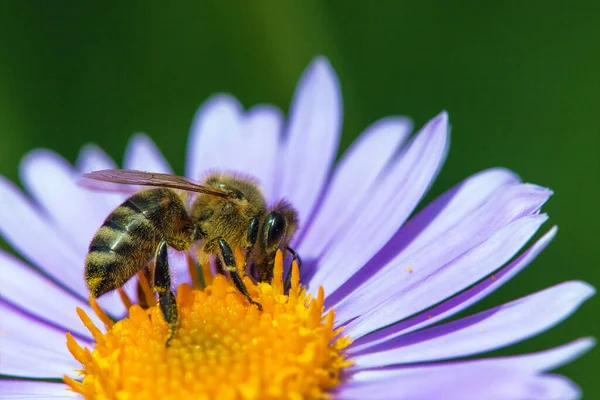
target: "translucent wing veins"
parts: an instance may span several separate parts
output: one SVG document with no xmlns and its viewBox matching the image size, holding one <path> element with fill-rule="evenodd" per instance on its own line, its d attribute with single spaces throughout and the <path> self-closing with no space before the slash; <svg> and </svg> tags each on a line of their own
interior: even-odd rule
<svg viewBox="0 0 600 400">
<path fill-rule="evenodd" d="M 136 185 L 162 187 L 177 189 L 193 192 L 213 195 L 223 197 L 231 196 L 226 192 L 213 187 L 202 185 L 184 177 L 168 174 L 142 171 L 119 169 L 106 169 L 83 174 L 84 178 L 107 182 L 130 185 Z"/>
</svg>

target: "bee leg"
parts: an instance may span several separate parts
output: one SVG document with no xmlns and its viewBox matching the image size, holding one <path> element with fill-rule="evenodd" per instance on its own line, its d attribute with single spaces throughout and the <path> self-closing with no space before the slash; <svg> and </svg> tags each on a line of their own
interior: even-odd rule
<svg viewBox="0 0 600 400">
<path fill-rule="evenodd" d="M 161 241 L 156 251 L 155 258 L 155 265 L 153 287 L 153 291 L 158 294 L 160 308 L 164 318 L 168 325 L 169 329 L 169 333 L 167 338 L 166 345 L 168 346 L 171 339 L 174 337 L 178 323 L 178 311 L 175 296 L 171 289 L 171 281 L 168 260 L 168 246 L 165 241 Z"/>
<path fill-rule="evenodd" d="M 256 269 L 256 263 L 253 262 L 249 264 L 253 250 L 256 244 L 258 238 L 260 221 L 259 217 L 254 217 L 251 221 L 248 228 L 247 232 L 246 237 L 247 244 L 244 249 L 244 253 L 245 257 L 244 262 L 243 269 L 241 272 L 244 276 L 249 275 L 252 279 L 256 279 L 257 274 Z"/>
<path fill-rule="evenodd" d="M 247 289 L 237 270 L 236 265 L 235 258 L 230 246 L 223 238 L 218 238 L 214 240 L 216 240 L 219 245 L 221 252 L 222 258 L 225 265 L 225 269 L 229 272 L 236 287 L 250 302 L 258 307 L 258 309 L 262 311 L 262 306 L 251 298 Z"/>
<path fill-rule="evenodd" d="M 260 222 L 259 217 L 254 217 L 251 221 L 248 228 L 246 236 L 247 244 L 245 251 L 245 258 L 244 263 L 243 274 L 246 275 L 248 268 L 248 262 L 250 258 L 250 255 L 256 244 L 259 232 L 259 226 Z M 253 275 L 251 270 L 250 272 L 251 276 Z"/>
<path fill-rule="evenodd" d="M 292 261 L 296 261 L 299 270 L 301 267 L 302 261 L 300 257 L 297 253 L 296 251 L 289 247 L 286 247 L 286 249 L 292 256 Z M 291 287 L 291 278 L 292 270 L 291 265 L 286 275 L 284 286 L 285 290 L 289 291 Z"/>
<path fill-rule="evenodd" d="M 225 270 L 223 266 L 223 263 L 219 257 L 216 257 L 214 261 L 215 267 L 215 271 L 218 275 L 219 274 L 225 275 Z"/>
</svg>

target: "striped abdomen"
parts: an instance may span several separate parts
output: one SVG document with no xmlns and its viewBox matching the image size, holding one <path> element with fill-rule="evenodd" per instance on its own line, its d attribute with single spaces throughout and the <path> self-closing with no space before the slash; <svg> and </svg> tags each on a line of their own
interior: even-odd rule
<svg viewBox="0 0 600 400">
<path fill-rule="evenodd" d="M 113 211 L 105 221 L 91 242 L 85 263 L 85 279 L 92 296 L 96 297 L 120 287 L 142 268 L 153 256 L 158 245 L 162 240 L 181 239 L 189 238 L 190 220 L 183 203 L 174 191 L 167 189 L 153 189 L 140 192 L 131 197 Z"/>
</svg>

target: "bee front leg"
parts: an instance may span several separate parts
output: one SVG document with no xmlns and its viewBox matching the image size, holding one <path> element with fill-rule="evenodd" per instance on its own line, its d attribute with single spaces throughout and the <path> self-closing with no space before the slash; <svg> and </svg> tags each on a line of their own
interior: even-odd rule
<svg viewBox="0 0 600 400">
<path fill-rule="evenodd" d="M 292 262 L 296 261 L 299 269 L 301 268 L 302 261 L 300 257 L 297 253 L 296 251 L 289 247 L 286 247 L 286 249 L 292 256 Z M 287 273 L 286 275 L 284 287 L 288 292 L 291 287 L 291 280 L 292 268 L 290 265 L 290 268 Z"/>
<path fill-rule="evenodd" d="M 171 284 L 170 271 L 168 261 L 168 246 L 166 241 L 161 241 L 157 248 L 155 255 L 155 263 L 153 287 L 153 291 L 158 294 L 160 308 L 164 318 L 168 325 L 169 329 L 169 333 L 167 338 L 166 345 L 169 346 L 170 340 L 174 337 L 178 323 L 178 310 L 175 296 L 171 289 Z"/>
<path fill-rule="evenodd" d="M 235 259 L 232 249 L 229 245 L 224 239 L 220 238 L 215 239 L 218 244 L 221 251 L 222 260 L 225 265 L 225 269 L 229 272 L 234 283 L 237 288 L 250 302 L 258 307 L 258 309 L 262 311 L 262 306 L 251 298 L 247 289 L 244 283 L 237 270 Z"/>
<path fill-rule="evenodd" d="M 248 266 L 248 261 L 252 252 L 252 251 L 256 244 L 259 232 L 259 226 L 260 222 L 259 217 L 254 217 L 251 221 L 248 227 L 246 238 L 247 244 L 245 250 L 245 258 L 243 272 L 244 276 L 247 272 Z M 253 276 L 252 270 L 249 275 Z M 252 265 L 254 266 L 254 262 Z"/>
</svg>

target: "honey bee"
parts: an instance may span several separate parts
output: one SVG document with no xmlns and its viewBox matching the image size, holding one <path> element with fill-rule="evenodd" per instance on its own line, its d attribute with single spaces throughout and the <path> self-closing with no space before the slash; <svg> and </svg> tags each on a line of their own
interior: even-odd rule
<svg viewBox="0 0 600 400">
<path fill-rule="evenodd" d="M 199 243 L 198 261 L 206 267 L 209 255 L 216 255 L 222 266 L 229 274 L 238 290 L 252 303 L 261 308 L 251 297 L 237 269 L 233 249 L 240 248 L 247 266 L 250 261 L 258 281 L 268 281 L 272 276 L 276 250 L 288 251 L 296 259 L 296 253 L 288 246 L 298 226 L 297 213 L 288 202 L 281 200 L 268 209 L 264 197 L 254 181 L 224 173 L 213 173 L 200 184 L 183 177 L 167 174 L 115 169 L 96 171 L 84 174 L 84 178 L 122 184 L 150 186 L 154 188 L 141 191 L 128 198 L 108 216 L 91 241 L 85 263 L 85 279 L 91 295 L 95 298 L 122 286 L 141 269 L 155 259 L 149 273 L 153 292 L 157 294 L 162 314 L 169 327 L 168 343 L 175 333 L 178 323 L 177 302 L 172 291 L 167 252 L 169 246 L 180 251 L 189 250 L 192 244 Z M 195 194 L 191 206 L 187 206 L 184 199 L 174 188 Z"/>
</svg>

